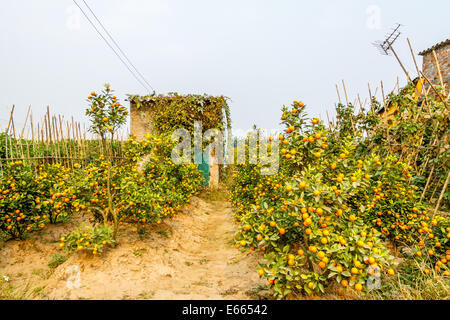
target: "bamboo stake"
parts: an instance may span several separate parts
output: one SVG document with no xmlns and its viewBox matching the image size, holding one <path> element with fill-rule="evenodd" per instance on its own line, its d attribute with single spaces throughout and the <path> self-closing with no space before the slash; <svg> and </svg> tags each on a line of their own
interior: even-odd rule
<svg viewBox="0 0 450 320">
<path fill-rule="evenodd" d="M 420 81 L 422 81 L 422 76 L 421 78 L 420 72 L 415 56 L 414 52 L 412 48 L 412 46 L 408 37 L 407 40 L 410 50 L 414 63 L 414 64 L 416 68 L 416 70 L 418 74 Z M 418 94 L 420 98 L 421 93 L 419 92 Z"/>
<path fill-rule="evenodd" d="M 15 105 L 14 104 L 10 112 L 10 115 L 6 131 L 5 132 L 7 135 L 9 132 L 9 131 L 13 115 L 15 109 Z"/>
<path fill-rule="evenodd" d="M 421 73 L 422 75 L 425 80 L 429 83 L 431 87 L 438 97 L 439 97 L 446 107 L 447 107 L 447 103 L 446 102 L 439 92 L 438 92 L 434 86 L 425 75 L 422 71 Z"/>
<path fill-rule="evenodd" d="M 435 63 L 438 74 L 440 81 L 442 87 L 444 87 L 444 85 L 441 72 L 439 64 L 435 50 L 432 50 Z"/>
<path fill-rule="evenodd" d="M 345 95 L 346 101 L 347 107 L 348 105 L 348 98 L 346 89 L 344 80 L 342 80 L 343 87 Z"/>
<path fill-rule="evenodd" d="M 421 202 L 425 195 L 428 188 L 430 184 L 435 167 L 435 164 L 433 164 L 433 165 L 428 178 L 425 186 L 423 191 L 421 195 L 420 202 Z"/>
<path fill-rule="evenodd" d="M 408 81 L 411 81 L 409 74 L 400 60 L 393 48 L 389 42 L 388 40 L 387 43 L 388 44 L 390 49 L 393 53 L 398 62 L 406 75 L 408 79 Z"/>
<path fill-rule="evenodd" d="M 341 101 L 341 99 L 338 86 L 336 83 L 336 90 L 338 97 L 339 103 L 342 104 Z"/>
<path fill-rule="evenodd" d="M 369 93 L 370 105 L 371 111 L 374 115 L 375 112 L 373 106 L 373 97 L 371 91 L 370 85 L 368 82 L 368 89 Z"/>
<path fill-rule="evenodd" d="M 438 201 L 434 210 L 433 218 L 437 213 L 441 202 L 445 192 L 447 188 L 450 177 L 450 172 L 449 172 L 446 179 L 443 187 L 440 194 Z"/>
<path fill-rule="evenodd" d="M 27 123 L 29 116 L 31 108 L 31 105 L 30 105 L 27 112 L 23 128 L 20 135 L 20 139 L 22 139 Z"/>
</svg>

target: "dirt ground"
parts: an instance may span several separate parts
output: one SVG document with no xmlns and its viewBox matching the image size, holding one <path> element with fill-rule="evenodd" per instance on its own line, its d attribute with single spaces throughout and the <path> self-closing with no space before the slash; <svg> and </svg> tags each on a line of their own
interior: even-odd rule
<svg viewBox="0 0 450 320">
<path fill-rule="evenodd" d="M 181 213 L 174 218 L 158 226 L 148 226 L 138 234 L 135 226 L 123 226 L 119 233 L 119 246 L 95 257 L 82 252 L 75 253 L 64 262 L 55 268 L 50 268 L 49 263 L 56 254 L 66 254 L 58 249 L 58 239 L 74 228 L 80 221 L 49 226 L 43 233 L 35 234 L 27 241 L 9 241 L 0 245 L 0 291 L 0 297 L 23 299 L 258 299 L 264 295 L 265 282 L 259 278 L 256 272 L 259 256 L 253 252 L 244 253 L 234 248 L 232 240 L 236 228 L 232 221 L 232 211 L 227 201 L 205 199 L 194 197 Z M 3 276 L 9 277 L 8 281 L 2 280 Z"/>
</svg>

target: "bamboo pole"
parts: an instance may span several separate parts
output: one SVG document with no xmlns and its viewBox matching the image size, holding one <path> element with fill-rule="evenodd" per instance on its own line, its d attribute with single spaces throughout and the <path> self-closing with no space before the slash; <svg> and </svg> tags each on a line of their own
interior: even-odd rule
<svg viewBox="0 0 450 320">
<path fill-rule="evenodd" d="M 24 133 L 28 120 L 31 109 L 31 105 L 30 105 L 27 112 L 23 128 L 20 135 L 20 139 L 22 139 Z"/>
<path fill-rule="evenodd" d="M 446 102 L 439 92 L 438 92 L 434 86 L 425 75 L 422 71 L 421 73 L 422 75 L 425 80 L 429 83 L 431 87 L 438 97 L 439 97 L 446 107 L 447 107 L 447 103 Z"/>
<path fill-rule="evenodd" d="M 432 50 L 433 55 L 436 67 L 436 69 L 438 73 L 439 78 L 441 86 L 444 87 L 444 85 L 441 72 L 440 67 L 435 50 Z"/>
<path fill-rule="evenodd" d="M 348 105 L 348 99 L 347 92 L 344 80 L 342 80 L 343 88 L 345 95 L 346 101 L 347 107 Z"/>
<path fill-rule="evenodd" d="M 398 62 L 403 70 L 407 77 L 408 81 L 411 81 L 409 74 L 400 60 L 395 51 L 389 42 L 388 40 L 387 43 L 388 44 L 390 49 L 393 53 Z"/>
<path fill-rule="evenodd" d="M 441 191 L 438 201 L 434 210 L 434 213 L 433 218 L 437 213 L 441 202 L 445 192 L 447 188 L 450 177 L 450 172 L 448 172 L 447 177 L 445 181 L 444 185 Z"/>
<path fill-rule="evenodd" d="M 419 77 L 420 81 L 422 81 L 422 76 L 421 78 L 420 72 L 415 56 L 414 52 L 412 48 L 411 42 L 410 41 L 408 37 L 407 40 L 410 50 L 414 63 L 415 67 Z M 419 91 L 418 94 L 420 98 L 421 93 Z"/>
<path fill-rule="evenodd" d="M 339 89 L 337 84 L 335 85 L 336 87 L 336 91 L 338 96 L 339 104 L 343 104 L 341 103 L 341 99 Z"/>
</svg>

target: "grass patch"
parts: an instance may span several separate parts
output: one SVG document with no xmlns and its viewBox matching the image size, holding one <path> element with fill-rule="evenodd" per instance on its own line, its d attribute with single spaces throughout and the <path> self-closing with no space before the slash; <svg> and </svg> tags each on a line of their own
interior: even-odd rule
<svg viewBox="0 0 450 320">
<path fill-rule="evenodd" d="M 167 239 L 169 236 L 167 232 L 165 231 L 157 231 L 157 233 Z"/>
<path fill-rule="evenodd" d="M 141 257 L 147 250 L 146 248 L 134 248 L 133 250 L 133 254 L 137 257 Z"/>
<path fill-rule="evenodd" d="M 58 266 L 62 264 L 66 261 L 67 261 L 68 257 L 64 255 L 58 253 L 54 255 L 53 255 L 51 259 L 48 264 L 49 268 L 54 269 L 58 267 Z"/>
<path fill-rule="evenodd" d="M 206 201 L 227 201 L 228 199 L 228 191 L 222 186 L 216 189 L 207 189 L 200 193 L 199 198 L 200 198 Z"/>
<path fill-rule="evenodd" d="M 450 300 L 450 280 L 436 273 L 431 269 L 429 274 L 424 273 L 425 266 L 419 265 L 416 261 L 408 259 L 400 266 L 396 276 L 390 278 L 383 284 L 379 290 L 374 290 L 361 298 L 371 300 Z"/>
</svg>

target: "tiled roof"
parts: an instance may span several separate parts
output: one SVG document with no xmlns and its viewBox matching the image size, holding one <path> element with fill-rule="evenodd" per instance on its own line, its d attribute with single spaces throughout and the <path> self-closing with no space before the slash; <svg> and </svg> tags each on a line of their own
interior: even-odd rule
<svg viewBox="0 0 450 320">
<path fill-rule="evenodd" d="M 422 56 L 427 54 L 433 50 L 435 50 L 439 48 L 450 44 L 450 39 L 448 39 L 446 40 L 441 42 L 419 53 L 419 55 L 423 55 Z"/>
</svg>

